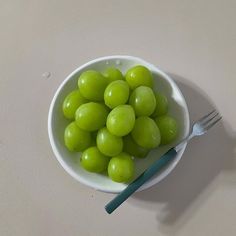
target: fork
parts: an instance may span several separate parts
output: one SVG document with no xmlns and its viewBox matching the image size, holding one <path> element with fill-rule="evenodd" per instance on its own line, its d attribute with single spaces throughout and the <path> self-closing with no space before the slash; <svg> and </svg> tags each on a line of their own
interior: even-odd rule
<svg viewBox="0 0 236 236">
<path fill-rule="evenodd" d="M 201 118 L 196 122 L 194 124 L 192 127 L 192 132 L 185 138 L 176 146 L 172 148 L 169 149 L 161 158 L 157 160 L 149 167 L 138 177 L 132 182 L 121 192 L 112 200 L 105 206 L 105 210 L 110 214 L 126 200 L 139 188 L 152 177 L 167 164 L 175 157 L 177 153 L 181 148 L 181 147 L 194 137 L 199 136 L 204 134 L 218 122 L 222 119 L 222 118 L 216 110 L 214 110 L 209 113 Z"/>
</svg>

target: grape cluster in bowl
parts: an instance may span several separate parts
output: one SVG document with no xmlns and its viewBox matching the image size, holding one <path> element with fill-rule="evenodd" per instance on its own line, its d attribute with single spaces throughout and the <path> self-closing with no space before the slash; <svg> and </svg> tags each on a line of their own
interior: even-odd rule
<svg viewBox="0 0 236 236">
<path fill-rule="evenodd" d="M 114 182 L 129 182 L 133 178 L 135 171 L 135 158 L 148 158 L 149 151 L 161 145 L 169 144 L 177 138 L 178 127 L 175 119 L 167 114 L 168 110 L 168 101 L 165 95 L 160 91 L 153 91 L 153 77 L 151 72 L 145 67 L 140 64 L 129 69 L 124 76 L 117 68 L 113 67 L 107 68 L 103 74 L 98 71 L 92 70 L 84 71 L 78 78 L 78 86 L 65 97 L 63 104 L 63 115 L 72 122 L 65 128 L 64 137 L 65 145 L 70 152 L 82 152 L 79 164 L 87 171 L 96 173 L 107 174 Z"/>
</svg>

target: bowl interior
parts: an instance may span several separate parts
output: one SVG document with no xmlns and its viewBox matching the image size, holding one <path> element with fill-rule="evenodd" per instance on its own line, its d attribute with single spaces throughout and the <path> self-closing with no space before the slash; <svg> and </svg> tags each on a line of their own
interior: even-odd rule
<svg viewBox="0 0 236 236">
<path fill-rule="evenodd" d="M 107 67 L 114 66 L 121 70 L 124 74 L 131 67 L 140 64 L 148 67 L 153 73 L 155 82 L 154 89 L 157 91 L 161 91 L 167 96 L 169 103 L 169 114 L 176 118 L 179 125 L 179 135 L 175 143 L 176 143 L 187 135 L 189 131 L 189 115 L 185 100 L 182 94 L 173 80 L 167 75 L 151 64 L 139 58 L 128 56 L 111 56 L 97 59 L 83 65 L 70 74 L 60 86 L 57 91 L 54 97 L 50 107 L 48 123 L 49 138 L 55 155 L 62 166 L 69 174 L 82 183 L 101 191 L 110 192 L 120 192 L 128 185 L 120 183 L 116 183 L 109 179 L 107 176 L 98 174 L 90 173 L 81 168 L 79 164 L 80 153 L 72 153 L 67 150 L 64 144 L 63 136 L 65 127 L 69 122 L 63 117 L 62 110 L 62 104 L 65 97 L 69 92 L 77 88 L 78 77 L 83 71 L 91 69 L 103 72 Z M 150 152 L 147 158 L 143 159 L 135 159 L 136 171 L 136 177 L 140 174 L 167 150 L 171 147 L 167 145 L 167 146 L 160 147 Z M 164 178 L 175 166 L 184 152 L 185 146 L 183 147 L 172 162 L 139 189 L 142 190 L 155 184 Z"/>
</svg>

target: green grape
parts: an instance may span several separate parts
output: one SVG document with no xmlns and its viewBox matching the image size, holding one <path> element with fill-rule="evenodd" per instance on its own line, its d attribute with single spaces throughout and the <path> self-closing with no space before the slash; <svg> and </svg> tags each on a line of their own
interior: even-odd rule
<svg viewBox="0 0 236 236">
<path fill-rule="evenodd" d="M 78 85 L 82 96 L 92 101 L 103 101 L 104 92 L 106 87 L 108 83 L 107 78 L 106 78 L 100 73 L 96 71 L 92 70 L 88 70 L 88 71 L 83 72 L 80 76 L 78 80 Z"/>
<path fill-rule="evenodd" d="M 118 137 L 110 133 L 107 128 L 103 128 L 98 131 L 97 140 L 97 146 L 100 151 L 101 152 L 106 155 L 109 156 L 115 156 L 122 152 L 123 146 L 123 142 L 121 137 Z"/>
<path fill-rule="evenodd" d="M 149 149 L 158 147 L 160 143 L 161 139 L 160 132 L 154 120 L 146 116 L 144 116 L 136 119 L 134 129 L 133 129 L 131 134 L 135 142 L 141 147 Z"/>
<path fill-rule="evenodd" d="M 166 114 L 168 110 L 168 101 L 165 95 L 159 92 L 157 92 L 156 94 L 155 92 L 156 102 L 156 108 L 152 115 L 152 117 L 154 117 L 161 116 Z"/>
<path fill-rule="evenodd" d="M 119 136 L 124 136 L 131 132 L 134 126 L 135 122 L 135 114 L 133 108 L 129 105 L 119 105 L 110 112 L 107 118 L 107 120 L 106 124 L 109 131 L 111 133 L 114 135 Z"/>
<path fill-rule="evenodd" d="M 147 156 L 149 152 L 149 149 L 144 148 L 138 145 L 133 139 L 131 135 L 128 135 L 123 138 L 124 148 L 123 147 L 124 152 L 125 152 L 135 157 L 139 158 L 143 158 Z"/>
<path fill-rule="evenodd" d="M 145 86 L 141 86 L 137 88 L 132 92 L 132 93 L 129 100 L 129 104 L 134 108 L 136 116 L 149 116 L 152 114 L 156 107 L 156 99 L 154 94 L 151 88 Z"/>
<path fill-rule="evenodd" d="M 109 83 L 117 80 L 124 80 L 124 76 L 122 75 L 121 71 L 114 67 L 111 67 L 107 68 L 103 74 L 107 79 L 108 79 Z"/>
<path fill-rule="evenodd" d="M 117 80 L 109 84 L 105 90 L 104 97 L 105 104 L 111 109 L 116 107 L 116 106 L 125 104 L 128 100 L 129 96 L 129 87 L 127 83 L 127 82 L 121 80 Z"/>
<path fill-rule="evenodd" d="M 131 156 L 124 152 L 114 157 L 112 157 L 108 165 L 108 174 L 111 179 L 116 182 L 127 182 L 131 180 L 134 175 L 134 162 L 131 157 Z"/>
<path fill-rule="evenodd" d="M 176 120 L 173 117 L 166 115 L 158 117 L 155 120 L 157 125 L 159 128 L 161 136 L 161 144 L 163 145 L 168 144 L 175 140 L 178 134 L 178 128 Z"/>
<path fill-rule="evenodd" d="M 106 120 L 108 113 L 108 108 L 103 104 L 93 102 L 89 102 L 80 106 L 76 111 L 75 117 L 76 123 L 81 129 L 88 131 L 93 131 L 97 130 L 101 128 L 106 124 Z"/>
<path fill-rule="evenodd" d="M 78 151 L 76 152 L 82 151 L 89 147 L 91 144 L 91 134 L 88 132 L 81 129 L 77 126 L 75 122 L 71 122 L 66 128 L 64 134 L 64 141 L 67 148 L 71 151 Z"/>
<path fill-rule="evenodd" d="M 145 86 L 152 88 L 153 86 L 153 77 L 150 71 L 145 67 L 141 65 L 140 65 L 133 67 L 127 71 L 125 78 L 129 85 L 132 90 L 142 85 Z"/>
<path fill-rule="evenodd" d="M 82 153 L 81 160 L 81 164 L 84 169 L 90 172 L 100 173 L 106 170 L 107 170 L 108 164 L 110 160 L 110 158 L 106 156 L 99 151 L 97 147 L 94 146 L 87 149 Z"/>
<path fill-rule="evenodd" d="M 64 115 L 67 119 L 74 119 L 75 117 L 75 112 L 79 106 L 87 102 L 87 98 L 86 100 L 81 94 L 79 90 L 75 90 L 73 91 L 67 95 L 63 103 L 62 107 Z"/>
</svg>

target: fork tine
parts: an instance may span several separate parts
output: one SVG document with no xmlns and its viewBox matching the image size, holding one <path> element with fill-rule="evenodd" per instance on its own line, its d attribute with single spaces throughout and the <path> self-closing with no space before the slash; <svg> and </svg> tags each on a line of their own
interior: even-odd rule
<svg viewBox="0 0 236 236">
<path fill-rule="evenodd" d="M 215 115 L 214 113 L 214 116 L 210 117 L 209 118 L 204 120 L 201 122 L 199 122 L 203 125 L 206 125 L 216 117 L 219 115 L 218 111 Z"/>
<path fill-rule="evenodd" d="M 209 123 L 211 124 L 208 125 L 204 128 L 206 131 L 210 129 L 212 127 L 223 118 L 221 117 L 218 118 L 214 121 Z"/>
<path fill-rule="evenodd" d="M 215 109 L 213 110 L 209 113 L 204 116 L 197 121 L 197 122 L 201 123 L 199 122 L 202 122 L 211 115 L 215 112 L 217 111 Z"/>
</svg>

